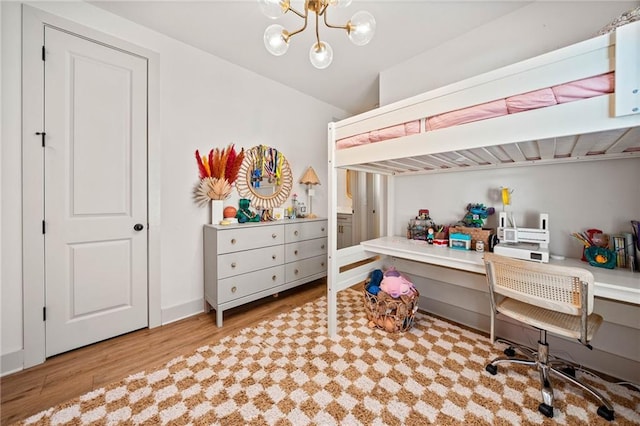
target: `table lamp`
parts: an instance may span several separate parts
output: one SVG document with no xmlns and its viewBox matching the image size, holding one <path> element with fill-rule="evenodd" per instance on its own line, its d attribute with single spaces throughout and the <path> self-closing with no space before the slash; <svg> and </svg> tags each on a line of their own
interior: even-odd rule
<svg viewBox="0 0 640 426">
<path fill-rule="evenodd" d="M 314 194 L 314 190 L 312 186 L 320 184 L 319 178 L 313 168 L 310 165 L 299 182 L 307 185 L 307 189 L 309 209 L 309 214 L 306 216 L 309 218 L 316 218 L 317 216 L 312 213 L 312 206 L 311 199 Z"/>
</svg>

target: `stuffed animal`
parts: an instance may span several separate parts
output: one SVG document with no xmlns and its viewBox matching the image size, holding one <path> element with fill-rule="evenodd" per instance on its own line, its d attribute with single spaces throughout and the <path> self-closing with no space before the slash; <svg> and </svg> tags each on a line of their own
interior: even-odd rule
<svg viewBox="0 0 640 426">
<path fill-rule="evenodd" d="M 256 213 L 252 212 L 250 208 L 250 199 L 239 199 L 239 209 L 237 210 L 236 217 L 239 223 L 252 222 L 260 222 L 261 217 Z"/>
<path fill-rule="evenodd" d="M 409 295 L 413 293 L 414 284 L 396 270 L 395 267 L 391 267 L 383 273 L 383 278 L 380 285 L 380 289 L 394 298 L 397 298 L 403 295 Z"/>
<path fill-rule="evenodd" d="M 372 271 L 370 275 L 369 279 L 365 286 L 366 290 L 373 295 L 378 295 L 380 288 L 380 284 L 383 278 L 383 273 L 381 269 L 377 269 Z"/>
<path fill-rule="evenodd" d="M 473 227 L 482 228 L 484 224 L 484 220 L 495 213 L 495 209 L 492 207 L 486 207 L 482 204 L 467 204 L 467 213 L 459 224 L 463 226 L 469 227 Z"/>
</svg>

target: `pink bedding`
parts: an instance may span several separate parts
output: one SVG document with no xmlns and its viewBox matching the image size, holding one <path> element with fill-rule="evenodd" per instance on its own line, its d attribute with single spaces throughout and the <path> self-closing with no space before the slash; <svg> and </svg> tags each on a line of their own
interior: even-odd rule
<svg viewBox="0 0 640 426">
<path fill-rule="evenodd" d="M 337 149 L 341 149 L 353 146 L 386 140 L 410 135 L 420 133 L 420 120 L 414 120 L 414 121 L 392 126 L 382 129 L 372 131 L 341 139 L 336 142 Z"/>
<path fill-rule="evenodd" d="M 611 93 L 614 91 L 614 72 L 608 73 L 522 94 L 436 115 L 425 119 L 425 131 L 430 131 L 467 123 L 554 105 Z M 336 148 L 340 149 L 363 144 L 382 141 L 415 134 L 420 132 L 420 119 L 410 122 L 401 124 L 341 139 L 336 142 Z"/>
<path fill-rule="evenodd" d="M 505 99 L 502 99 L 490 102 L 471 107 L 445 113 L 427 118 L 426 125 L 426 130 L 435 130 L 453 126 L 505 115 L 508 113 Z"/>
</svg>

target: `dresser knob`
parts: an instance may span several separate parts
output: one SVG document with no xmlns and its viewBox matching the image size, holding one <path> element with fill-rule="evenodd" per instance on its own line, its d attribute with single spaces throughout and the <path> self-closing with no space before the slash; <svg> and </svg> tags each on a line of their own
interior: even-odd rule
<svg viewBox="0 0 640 426">
<path fill-rule="evenodd" d="M 296 268 L 294 271 L 294 275 L 295 273 L 297 275 L 299 272 L 298 268 L 297 270 Z"/>
<path fill-rule="evenodd" d="M 323 245 L 325 244 L 321 245 L 321 249 L 325 249 L 325 245 Z"/>
<path fill-rule="evenodd" d="M 276 281 L 276 275 L 273 275 L 272 277 L 272 281 Z"/>
<path fill-rule="evenodd" d="M 231 240 L 231 244 L 235 244 L 236 243 L 236 239 L 234 238 L 232 239 Z"/>
<path fill-rule="evenodd" d="M 325 230 L 324 226 L 323 228 L 322 226 L 321 231 L 324 232 Z"/>
<path fill-rule="evenodd" d="M 298 251 L 296 249 L 294 252 L 294 255 L 298 255 Z"/>
<path fill-rule="evenodd" d="M 325 262 L 321 262 L 321 266 L 324 267 L 325 266 Z"/>
<path fill-rule="evenodd" d="M 237 287 L 235 286 L 231 288 L 231 292 L 234 293 L 237 291 Z"/>
<path fill-rule="evenodd" d="M 236 267 L 236 263 L 234 262 L 232 262 L 231 265 L 232 268 L 235 268 Z"/>
<path fill-rule="evenodd" d="M 272 259 L 275 260 L 276 259 L 276 255 L 274 255 L 276 254 L 272 255 Z"/>
<path fill-rule="evenodd" d="M 272 236 L 272 237 L 274 240 L 277 236 L 277 234 L 273 233 Z"/>
<path fill-rule="evenodd" d="M 299 232 L 296 230 L 295 232 L 294 230 L 294 235 L 297 236 L 298 236 Z"/>
</svg>

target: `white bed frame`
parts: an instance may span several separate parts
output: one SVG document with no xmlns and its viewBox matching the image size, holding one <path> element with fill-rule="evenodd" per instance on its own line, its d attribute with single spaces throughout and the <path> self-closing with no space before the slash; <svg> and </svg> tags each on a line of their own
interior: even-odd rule
<svg viewBox="0 0 640 426">
<path fill-rule="evenodd" d="M 337 251 L 337 169 L 346 169 L 386 175 L 390 179 L 398 175 L 452 172 L 465 170 L 577 161 L 640 157 L 640 21 L 617 28 L 615 32 L 594 38 L 524 61 L 379 108 L 329 125 L 329 189 L 328 332 L 333 338 L 337 331 L 337 293 L 366 279 L 371 270 L 381 267 L 383 260 L 374 253 L 367 252 L 359 245 Z M 336 150 L 335 143 L 339 139 L 414 120 L 421 120 L 424 131 L 424 118 L 478 104 L 605 73 L 615 70 L 615 93 L 466 124 L 375 143 Z M 394 221 L 393 192 L 389 191 L 386 202 L 387 208 L 385 232 L 391 236 Z"/>
</svg>

